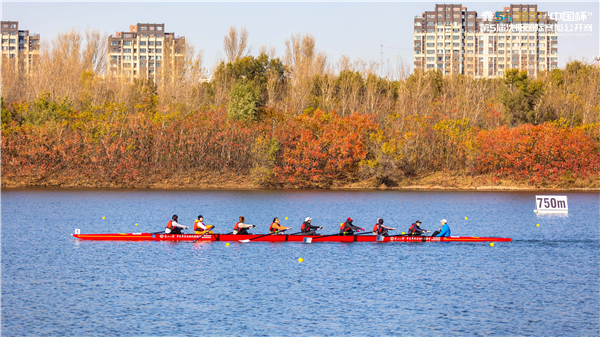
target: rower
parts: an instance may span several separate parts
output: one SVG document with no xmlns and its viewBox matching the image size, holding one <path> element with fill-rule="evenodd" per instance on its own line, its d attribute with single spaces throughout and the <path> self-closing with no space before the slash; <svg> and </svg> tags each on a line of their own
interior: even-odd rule
<svg viewBox="0 0 600 337">
<path fill-rule="evenodd" d="M 448 220 L 444 219 L 440 221 L 442 226 L 439 230 L 434 232 L 432 235 L 432 237 L 438 236 L 443 237 L 448 237 L 451 235 L 451 231 L 449 225 L 448 227 L 447 221 Z"/>
<path fill-rule="evenodd" d="M 382 218 L 378 218 L 377 222 L 376 223 L 373 228 L 373 233 L 376 235 L 389 236 L 388 231 L 391 230 L 396 230 L 396 228 L 387 227 L 383 225 L 384 221 Z"/>
<path fill-rule="evenodd" d="M 236 235 L 240 235 L 249 234 L 247 230 L 251 228 L 256 228 L 256 225 L 246 224 L 244 223 L 245 219 L 242 215 L 239 218 L 239 222 L 236 223 L 234 227 L 233 234 Z"/>
<path fill-rule="evenodd" d="M 272 224 L 270 226 L 269 230 L 271 234 L 276 234 L 284 232 L 286 230 L 292 229 L 292 227 L 286 227 L 279 224 L 279 218 L 275 217 L 273 220 Z"/>
<path fill-rule="evenodd" d="M 173 215 L 171 220 L 170 220 L 166 226 L 165 230 L 165 234 L 182 234 L 181 229 L 189 229 L 189 227 L 181 225 L 182 224 L 177 223 L 178 217 L 177 215 Z"/>
<path fill-rule="evenodd" d="M 311 225 L 312 219 L 313 218 L 307 217 L 303 223 L 301 227 L 301 235 L 317 235 L 316 230 L 321 229 L 323 229 L 323 227 L 313 226 Z"/>
<path fill-rule="evenodd" d="M 421 223 L 418 219 L 416 222 L 412 224 L 410 228 L 409 227 L 408 235 L 417 235 L 419 236 L 423 234 L 423 233 L 427 233 L 430 232 L 420 228 L 420 225 Z"/>
<path fill-rule="evenodd" d="M 352 224 L 354 220 L 349 217 L 345 222 L 340 225 L 340 234 L 343 235 L 353 235 L 355 230 L 358 232 L 362 230 L 363 232 L 365 228 L 361 228 Z"/>
<path fill-rule="evenodd" d="M 203 223 L 203 219 L 204 220 L 202 215 L 199 215 L 197 219 L 195 220 L 194 224 L 194 228 L 195 234 L 213 234 L 212 229 L 214 229 L 214 225 L 206 225 Z"/>
</svg>

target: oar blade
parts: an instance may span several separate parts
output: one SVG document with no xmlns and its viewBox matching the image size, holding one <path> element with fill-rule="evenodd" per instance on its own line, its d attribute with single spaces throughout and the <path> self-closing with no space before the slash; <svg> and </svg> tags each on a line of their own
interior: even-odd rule
<svg viewBox="0 0 600 337">
<path fill-rule="evenodd" d="M 247 243 L 251 241 L 250 239 L 246 239 L 244 240 L 238 240 L 238 242 L 243 243 Z"/>
</svg>

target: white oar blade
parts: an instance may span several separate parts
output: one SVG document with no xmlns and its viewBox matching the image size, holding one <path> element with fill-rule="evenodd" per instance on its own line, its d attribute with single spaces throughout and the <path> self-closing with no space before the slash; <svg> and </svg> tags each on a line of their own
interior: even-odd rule
<svg viewBox="0 0 600 337">
<path fill-rule="evenodd" d="M 247 243 L 251 241 L 248 239 L 244 239 L 246 240 L 238 240 L 238 242 L 243 243 Z"/>
</svg>

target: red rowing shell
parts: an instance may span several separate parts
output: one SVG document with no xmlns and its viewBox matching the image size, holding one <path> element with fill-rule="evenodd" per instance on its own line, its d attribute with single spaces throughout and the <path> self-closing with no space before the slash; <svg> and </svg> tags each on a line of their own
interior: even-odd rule
<svg viewBox="0 0 600 337">
<path fill-rule="evenodd" d="M 70 234 L 80 240 L 130 241 L 197 241 L 230 241 L 251 240 L 254 242 L 301 242 L 305 237 L 312 238 L 312 243 L 321 242 L 377 242 L 377 235 L 349 235 L 319 236 L 287 235 L 283 234 L 279 235 L 270 235 L 262 237 L 264 234 L 239 235 L 227 234 L 173 234 L 131 233 L 114 233 L 110 234 Z M 461 237 L 457 236 L 443 237 L 417 236 L 391 236 L 384 237 L 382 242 L 486 242 L 492 242 L 511 241 L 511 238 L 484 237 Z"/>
</svg>

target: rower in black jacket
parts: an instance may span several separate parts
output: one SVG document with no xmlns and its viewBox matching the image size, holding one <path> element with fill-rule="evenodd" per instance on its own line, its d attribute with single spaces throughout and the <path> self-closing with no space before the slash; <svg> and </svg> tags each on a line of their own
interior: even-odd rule
<svg viewBox="0 0 600 337">
<path fill-rule="evenodd" d="M 312 219 L 309 217 L 307 217 L 303 223 L 301 227 L 301 235 L 317 235 L 316 232 L 316 230 L 321 229 L 323 229 L 323 227 L 316 226 L 312 226 L 311 223 Z"/>
<path fill-rule="evenodd" d="M 353 219 L 349 218 L 348 217 L 346 221 L 340 225 L 340 234 L 345 235 L 353 235 L 355 230 L 356 231 L 364 231 L 364 229 L 353 225 Z"/>
</svg>

